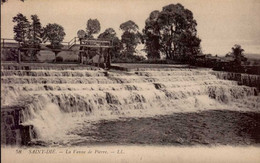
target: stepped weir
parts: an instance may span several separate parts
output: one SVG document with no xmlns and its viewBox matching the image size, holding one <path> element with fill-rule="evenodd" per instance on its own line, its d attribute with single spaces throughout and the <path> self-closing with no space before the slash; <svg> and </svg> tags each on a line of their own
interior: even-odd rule
<svg viewBox="0 0 260 163">
<path fill-rule="evenodd" d="M 257 85 L 254 87 L 247 86 L 234 80 L 224 80 L 226 74 L 221 74 L 208 69 L 199 69 L 186 67 L 185 65 L 175 65 L 157 68 L 151 68 L 145 67 L 128 69 L 128 71 L 111 70 L 107 71 L 99 68 L 88 66 L 74 65 L 39 65 L 35 66 L 31 65 L 21 65 L 3 64 L 1 70 L 1 90 L 2 138 L 1 140 L 2 144 L 19 144 L 28 145 L 32 143 L 69 144 L 72 142 L 79 142 L 85 139 L 96 141 L 95 137 L 82 136 L 82 134 L 77 134 L 88 131 L 88 129 L 90 133 L 97 122 L 105 120 L 111 121 L 126 118 L 134 118 L 134 119 L 184 113 L 200 112 L 210 110 L 224 110 L 244 112 L 260 112 L 260 100 L 259 91 L 256 86 L 259 84 L 259 76 L 255 76 L 249 79 Z"/>
</svg>

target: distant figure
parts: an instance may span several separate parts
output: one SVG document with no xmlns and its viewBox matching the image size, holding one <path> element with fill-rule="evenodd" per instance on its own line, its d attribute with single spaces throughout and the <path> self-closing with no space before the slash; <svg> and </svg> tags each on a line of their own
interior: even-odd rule
<svg viewBox="0 0 260 163">
<path fill-rule="evenodd" d="M 104 64 L 105 59 L 103 54 L 102 53 L 99 59 L 101 59 L 99 61 L 100 67 L 105 68 L 105 62 Z"/>
</svg>

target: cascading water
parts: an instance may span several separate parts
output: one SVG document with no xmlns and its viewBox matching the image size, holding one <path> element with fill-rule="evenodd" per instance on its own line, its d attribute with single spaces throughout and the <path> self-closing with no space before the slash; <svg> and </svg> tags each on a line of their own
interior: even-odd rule
<svg viewBox="0 0 260 163">
<path fill-rule="evenodd" d="M 143 68 L 126 72 L 112 71 L 106 72 L 96 69 L 59 69 L 55 68 L 51 69 L 11 70 L 1 70 L 2 90 L 2 97 L 1 98 L 2 106 L 21 105 L 27 107 L 23 111 L 21 117 L 23 124 L 33 125 L 37 134 L 37 140 L 41 140 L 45 142 L 55 142 L 59 144 L 67 144 L 85 139 L 95 139 L 88 137 L 83 137 L 78 134 L 84 125 L 84 129 L 93 127 L 90 123 L 95 123 L 101 120 L 113 120 L 125 117 L 153 117 L 159 115 L 169 115 L 174 113 L 187 112 L 196 112 L 206 110 L 224 110 L 249 111 L 260 112 L 260 99 L 257 88 L 245 86 L 238 86 L 236 81 L 220 80 L 207 69 L 192 69 L 178 67 L 180 68 Z"/>
</svg>

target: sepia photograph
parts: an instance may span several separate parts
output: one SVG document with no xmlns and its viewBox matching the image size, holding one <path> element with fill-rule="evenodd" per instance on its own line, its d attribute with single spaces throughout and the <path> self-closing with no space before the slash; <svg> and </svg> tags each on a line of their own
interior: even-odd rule
<svg viewBox="0 0 260 163">
<path fill-rule="evenodd" d="M 176 163 L 197 162 L 217 163 L 222 162 L 260 163 L 260 157 L 260 0 L 99 0 L 1 0 L 1 161 L 5 163 L 86 162 L 113 162 L 120 163 L 143 162 L 172 162 Z"/>
</svg>

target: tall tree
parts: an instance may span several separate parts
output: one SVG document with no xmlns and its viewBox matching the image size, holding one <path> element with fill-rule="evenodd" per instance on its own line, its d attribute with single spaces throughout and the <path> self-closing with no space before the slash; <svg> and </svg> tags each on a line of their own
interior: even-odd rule
<svg viewBox="0 0 260 163">
<path fill-rule="evenodd" d="M 58 54 L 61 50 L 59 49 L 61 49 L 63 45 L 60 43 L 63 41 L 66 34 L 65 35 L 64 28 L 60 25 L 55 23 L 53 24 L 48 24 L 44 29 L 44 36 L 43 38 L 45 42 L 48 41 L 50 42 L 50 45 L 47 47 L 50 47 L 52 49 L 55 54 L 55 61 L 56 63 L 56 58 Z"/>
<path fill-rule="evenodd" d="M 87 21 L 86 36 L 88 38 L 93 38 L 93 34 L 95 34 L 99 33 L 101 29 L 100 22 L 96 19 L 90 19 Z"/>
<path fill-rule="evenodd" d="M 196 27 L 197 24 L 193 17 L 193 13 L 189 10 L 184 8 L 181 4 L 171 4 L 164 7 L 160 12 L 156 11 L 152 12 L 146 23 L 145 27 L 144 32 L 146 36 L 146 50 L 148 47 L 150 53 L 154 51 L 158 51 L 158 47 L 163 54 L 165 54 L 167 59 L 171 59 L 182 58 L 185 56 L 192 57 L 200 52 L 200 40 L 197 36 L 197 32 Z M 158 37 L 159 39 L 159 46 L 154 46 L 154 45 L 158 44 Z M 152 47 L 157 49 L 149 49 Z"/>
<path fill-rule="evenodd" d="M 200 44 L 201 40 L 197 37 L 193 35 L 192 35 L 188 32 L 184 32 L 186 33 L 181 33 L 178 39 L 178 42 L 176 46 L 176 50 L 175 54 L 178 54 L 175 57 L 180 60 L 185 61 L 191 62 L 195 60 L 196 55 L 201 53 Z"/>
<path fill-rule="evenodd" d="M 42 26 L 40 22 L 40 20 L 37 15 L 31 15 L 31 19 L 32 21 L 30 25 L 29 38 L 30 38 L 29 40 L 30 42 L 28 43 L 32 44 L 33 47 L 38 47 L 42 42 L 43 30 Z"/>
<path fill-rule="evenodd" d="M 18 12 L 17 16 L 13 17 L 13 22 L 16 23 L 16 24 L 13 29 L 14 33 L 15 33 L 14 38 L 17 41 L 21 43 L 26 44 L 28 43 L 28 36 L 30 24 L 27 18 L 23 14 L 19 13 Z"/>
<path fill-rule="evenodd" d="M 236 44 L 232 47 L 232 51 L 231 53 L 234 58 L 234 60 L 237 65 L 241 65 L 242 60 L 243 61 L 245 61 L 248 59 L 244 56 L 243 51 L 244 53 L 244 49 L 241 48 L 241 45 Z"/>
<path fill-rule="evenodd" d="M 159 25 L 157 20 L 160 12 L 158 10 L 154 10 L 156 11 L 151 12 L 149 16 L 146 20 L 144 29 L 143 30 L 143 35 L 145 46 L 145 50 L 147 53 L 147 58 L 150 59 L 160 59 L 160 51 L 159 53 L 160 47 L 159 41 L 160 39 L 160 32 Z"/>
<path fill-rule="evenodd" d="M 31 53 L 31 60 L 36 55 L 39 50 L 40 46 L 40 43 L 42 43 L 43 30 L 42 26 L 40 22 L 40 20 L 37 15 L 31 15 L 31 19 L 32 21 L 29 28 L 30 29 L 28 34 L 29 44 L 30 47 L 34 48 Z"/>
<path fill-rule="evenodd" d="M 27 18 L 23 14 L 19 13 L 14 17 L 13 18 L 13 22 L 16 23 L 14 26 L 13 30 L 15 35 L 14 36 L 14 40 L 16 40 L 20 45 L 20 49 L 18 49 L 26 55 L 28 55 L 28 51 L 30 50 L 26 49 L 29 47 L 28 37 L 29 31 L 30 23 Z"/>
<path fill-rule="evenodd" d="M 123 30 L 123 33 L 121 37 L 121 42 L 123 46 L 123 52 L 125 57 L 129 55 L 131 55 L 130 56 L 134 54 L 137 46 L 140 43 L 141 39 L 141 35 L 138 31 L 139 28 L 137 24 L 131 20 L 130 20 L 126 22 L 125 22 L 120 25 L 120 29 Z"/>
<path fill-rule="evenodd" d="M 112 49 L 112 54 L 115 56 L 113 57 L 118 57 L 119 55 L 120 50 L 121 46 L 119 38 L 116 35 L 116 33 L 114 29 L 112 28 L 107 28 L 105 31 L 98 36 L 98 39 L 107 40 L 113 41 L 112 42 L 114 47 Z"/>
</svg>

